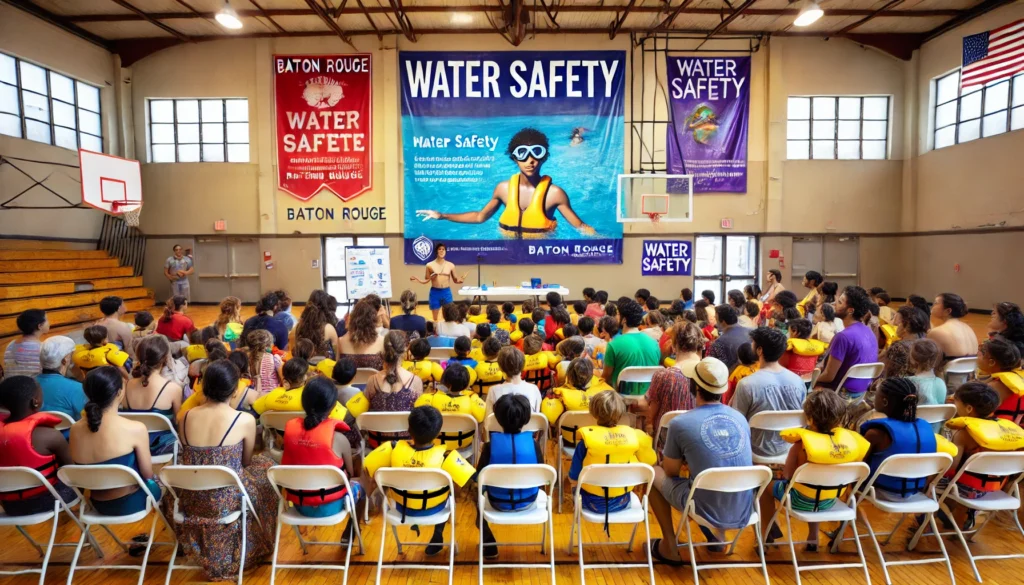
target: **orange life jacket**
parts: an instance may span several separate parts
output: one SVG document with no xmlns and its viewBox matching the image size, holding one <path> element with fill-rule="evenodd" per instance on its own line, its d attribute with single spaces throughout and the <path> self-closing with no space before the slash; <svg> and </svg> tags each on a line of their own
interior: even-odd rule
<svg viewBox="0 0 1024 585">
<path fill-rule="evenodd" d="M 37 452 L 32 445 L 32 432 L 39 425 L 53 427 L 62 422 L 60 418 L 44 412 L 39 412 L 19 421 L 9 423 L 0 420 L 0 467 L 29 467 L 38 471 L 54 486 L 57 482 L 57 461 L 55 455 L 43 455 Z M 48 491 L 44 486 L 34 488 L 5 492 L 0 492 L 0 501 L 15 501 L 34 497 Z"/>
<path fill-rule="evenodd" d="M 333 442 L 335 431 L 347 432 L 351 429 L 344 421 L 333 419 L 325 419 L 316 427 L 310 430 L 305 430 L 303 417 L 287 421 L 283 440 L 284 448 L 281 465 L 329 465 L 344 470 L 344 460 L 333 451 Z M 333 488 L 314 490 L 287 490 L 287 499 L 297 505 L 316 506 L 342 499 L 347 493 L 346 487 L 342 484 Z"/>
</svg>

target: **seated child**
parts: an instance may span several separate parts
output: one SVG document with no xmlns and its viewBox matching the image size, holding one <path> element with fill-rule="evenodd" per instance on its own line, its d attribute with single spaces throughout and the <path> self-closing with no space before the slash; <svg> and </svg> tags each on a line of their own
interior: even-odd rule
<svg viewBox="0 0 1024 585">
<path fill-rule="evenodd" d="M 1024 430 L 1010 420 L 996 417 L 996 412 L 1000 404 L 1000 395 L 991 386 L 976 381 L 963 384 L 954 392 L 954 403 L 957 409 L 957 417 L 947 421 L 947 427 L 954 430 L 952 440 L 960 452 L 954 456 L 954 462 L 938 486 L 939 494 L 948 486 L 948 482 L 957 474 L 971 456 L 979 452 L 1004 451 L 1016 451 L 1024 448 Z M 970 473 L 964 473 L 957 482 L 958 493 L 962 499 L 977 499 L 989 493 L 1003 489 L 1005 479 Z M 974 527 L 974 510 L 969 510 L 962 530 L 968 530 Z M 940 519 L 948 525 L 949 520 L 942 517 L 940 512 Z M 952 505 L 954 514 L 959 511 Z"/>
<path fill-rule="evenodd" d="M 535 329 L 535 324 L 531 317 L 523 317 L 517 321 L 517 330 L 510 335 L 510 340 L 515 347 L 521 351 L 523 348 L 523 340 L 525 337 L 533 334 Z"/>
<path fill-rule="evenodd" d="M 605 307 L 608 301 L 608 293 L 605 291 L 597 291 L 589 302 L 585 314 L 593 318 L 596 322 L 606 315 Z"/>
<path fill-rule="evenodd" d="M 470 323 L 475 324 L 479 324 L 487 322 L 486 314 L 483 313 L 479 305 L 474 305 L 469 308 L 468 313 L 466 320 Z"/>
<path fill-rule="evenodd" d="M 573 325 L 578 325 L 579 320 L 585 315 L 587 304 L 583 301 L 578 301 L 573 302 L 573 312 L 570 316 Z"/>
<path fill-rule="evenodd" d="M 815 339 L 829 345 L 836 334 L 835 313 L 833 305 L 827 303 L 823 303 L 819 310 L 815 312 L 813 320 L 813 326 L 810 338 Z"/>
<path fill-rule="evenodd" d="M 874 405 L 876 411 L 885 415 L 885 418 L 875 418 L 863 423 L 860 430 L 866 440 L 871 444 L 870 453 L 866 460 L 873 474 L 885 459 L 896 454 L 947 452 L 955 456 L 956 450 L 948 441 L 934 433 L 930 424 L 916 415 L 918 400 L 917 387 L 909 378 L 895 377 L 885 379 L 879 386 L 875 394 Z M 879 476 L 874 485 L 877 495 L 882 498 L 898 501 L 925 490 L 928 484 L 928 478 L 907 479 Z"/>
<path fill-rule="evenodd" d="M 525 363 L 523 373 L 523 378 L 526 382 L 537 385 L 542 393 L 552 387 L 552 369 L 556 367 L 560 360 L 559 355 L 551 351 L 543 350 L 543 344 L 539 336 L 534 335 L 524 340 L 524 349 Z"/>
<path fill-rule="evenodd" d="M 593 318 L 585 316 L 580 318 L 577 326 L 584 341 L 585 345 L 585 355 L 592 358 L 596 355 L 596 351 L 599 346 L 603 345 L 603 341 L 598 336 L 594 334 L 596 324 Z"/>
<path fill-rule="evenodd" d="M 187 369 L 190 386 L 194 390 L 196 384 L 201 378 L 202 372 L 205 368 L 206 364 L 213 360 L 211 356 L 216 353 L 220 359 L 226 359 L 228 355 L 228 350 L 224 343 L 215 337 L 215 338 L 208 340 L 201 346 L 201 354 L 196 350 L 193 355 L 202 355 L 189 363 L 188 370 Z"/>
<path fill-rule="evenodd" d="M 537 307 L 539 308 L 534 309 L 530 316 L 535 325 L 534 334 L 540 335 L 542 339 L 546 337 L 545 332 L 547 313 L 544 309 Z"/>
<path fill-rule="evenodd" d="M 622 397 L 615 391 L 607 390 L 593 396 L 590 401 L 589 410 L 597 422 L 596 426 L 583 427 L 577 431 L 578 440 L 569 472 L 569 479 L 576 483 L 584 467 L 595 464 L 623 464 L 641 462 L 654 466 L 657 456 L 653 450 L 651 437 L 642 431 L 619 423 L 619 419 L 626 414 L 626 405 Z M 593 513 L 608 513 L 621 511 L 628 506 L 632 487 L 606 489 L 584 484 L 581 488 L 582 506 Z"/>
<path fill-rule="evenodd" d="M 308 363 L 300 358 L 292 358 L 285 363 L 282 369 L 284 379 L 283 386 L 275 389 L 257 399 L 253 404 L 253 410 L 258 416 L 267 411 L 275 411 L 296 412 L 302 410 L 301 398 L 308 375 Z M 348 410 L 340 404 L 336 404 L 330 414 L 330 418 L 343 422 Z"/>
<path fill-rule="evenodd" d="M 479 361 L 474 369 L 476 374 L 477 381 L 476 386 L 477 393 L 485 398 L 490 388 L 505 381 L 505 377 L 497 361 L 498 354 L 501 349 L 501 345 L 496 339 L 492 338 L 485 341 L 481 349 L 483 355 L 483 359 Z"/>
<path fill-rule="evenodd" d="M 506 301 L 501 305 L 501 311 L 504 322 L 508 324 L 507 330 L 511 332 L 514 330 L 519 317 L 515 313 L 515 306 L 512 302 Z"/>
<path fill-rule="evenodd" d="M 882 291 L 875 295 L 875 301 L 879 308 L 879 320 L 881 324 L 892 324 L 894 313 L 893 309 L 889 305 L 891 302 L 891 297 L 887 292 Z"/>
<path fill-rule="evenodd" d="M 486 406 L 483 400 L 475 393 L 463 393 L 469 386 L 469 369 L 459 364 L 452 364 L 444 370 L 437 392 L 431 393 L 423 393 L 416 401 L 414 406 L 432 406 L 444 414 L 462 413 L 470 415 L 479 423 L 483 422 Z M 441 432 L 434 444 L 443 445 L 448 450 L 459 450 L 464 457 L 471 457 L 474 432 L 448 433 Z"/>
<path fill-rule="evenodd" d="M 577 335 L 568 338 L 560 342 L 556 348 L 556 357 L 559 361 L 556 364 L 555 370 L 556 380 L 556 385 L 560 386 L 564 384 L 566 379 L 566 372 L 570 362 L 579 357 L 583 357 L 586 350 L 586 346 L 583 338 Z"/>
<path fill-rule="evenodd" d="M 190 364 L 196 361 L 207 357 L 207 353 L 203 339 L 203 330 L 195 329 L 189 336 L 190 345 L 187 346 L 184 351 L 184 356 Z"/>
<path fill-rule="evenodd" d="M 1000 403 L 995 412 L 997 417 L 1011 421 L 1019 425 L 1024 417 L 1024 372 L 1021 368 L 1021 356 L 1016 345 L 1000 336 L 996 336 L 987 340 L 981 344 L 978 354 L 978 371 L 991 376 L 987 383 L 999 395 Z"/>
<path fill-rule="evenodd" d="M 619 322 L 617 317 L 609 316 L 604 316 L 598 322 L 598 333 L 601 343 L 597 348 L 597 352 L 594 357 L 599 367 L 603 364 L 603 360 L 605 349 L 610 341 L 619 334 L 620 328 Z"/>
<path fill-rule="evenodd" d="M 739 381 L 759 370 L 760 364 L 756 351 L 751 343 L 744 343 L 738 347 L 737 352 L 739 363 L 732 372 L 728 379 L 729 386 L 727 391 L 723 396 L 722 400 L 723 404 L 731 404 L 731 399 Z"/>
<path fill-rule="evenodd" d="M 825 344 L 817 340 L 809 339 L 812 328 L 811 322 L 807 319 L 790 319 L 788 323 L 788 333 L 787 350 L 779 360 L 779 364 L 802 377 L 809 377 L 813 372 L 819 358 L 827 348 Z"/>
<path fill-rule="evenodd" d="M 758 317 L 760 313 L 761 307 L 756 301 L 752 300 L 746 302 L 743 307 L 742 311 L 738 318 L 738 325 L 752 329 L 757 327 Z"/>
<path fill-rule="evenodd" d="M 472 348 L 478 348 L 482 345 L 483 341 L 492 336 L 492 330 L 489 324 L 485 323 L 477 324 L 473 331 L 472 338 Z"/>
<path fill-rule="evenodd" d="M 643 334 L 650 336 L 654 341 L 659 342 L 663 336 L 667 327 L 665 315 L 657 310 L 652 310 L 647 312 L 643 319 L 641 326 Z"/>
<path fill-rule="evenodd" d="M 525 317 L 529 317 L 532 318 L 533 312 L 537 308 L 535 300 L 531 298 L 524 300 L 521 306 L 521 312 L 516 315 L 519 320 Z"/>
<path fill-rule="evenodd" d="M 494 408 L 495 419 L 502 428 L 502 432 L 491 432 L 488 440 L 482 447 L 477 467 L 478 471 L 491 464 L 544 464 L 544 456 L 542 448 L 534 439 L 533 433 L 521 431 L 530 420 L 531 416 L 530 404 L 524 396 L 513 394 L 504 396 L 495 403 Z M 528 509 L 535 505 L 539 488 L 514 489 L 498 488 L 487 488 L 485 492 L 490 506 L 498 511 L 519 511 Z M 498 550 L 496 546 L 487 544 L 496 542 L 489 526 L 485 520 L 483 530 L 484 554 L 486 558 L 496 558 Z"/>
<path fill-rule="evenodd" d="M 97 367 L 109 365 L 115 366 L 125 380 L 129 380 L 129 355 L 107 340 L 107 327 L 95 325 L 85 329 L 83 333 L 86 343 L 77 345 L 72 355 L 73 363 L 84 373 Z"/>
<path fill-rule="evenodd" d="M 541 411 L 548 419 L 551 424 L 555 424 L 564 411 L 589 411 L 590 398 L 598 393 L 613 389 L 599 376 L 595 376 L 592 362 L 584 357 L 577 357 L 570 362 L 566 370 L 566 376 L 564 384 L 552 389 L 541 403 Z M 575 445 L 574 429 L 570 430 L 563 428 L 564 441 L 570 445 Z"/>
<path fill-rule="evenodd" d="M 553 308 L 545 319 L 544 325 L 543 329 L 545 333 L 545 341 L 552 347 L 558 342 L 566 337 L 563 330 L 564 327 L 571 324 L 571 318 L 568 312 L 564 306 L 558 306 Z"/>
<path fill-rule="evenodd" d="M 273 337 L 268 330 L 258 329 L 248 333 L 246 350 L 249 356 L 250 365 L 247 369 L 259 395 L 264 396 L 272 390 L 282 385 L 281 379 L 283 362 L 281 357 L 273 353 Z"/>
<path fill-rule="evenodd" d="M 421 338 L 411 341 L 409 348 L 409 352 L 413 361 L 404 361 L 401 366 L 421 379 L 425 387 L 433 384 L 439 381 L 443 372 L 439 362 L 427 359 L 431 350 L 429 343 L 426 339 Z"/>
<path fill-rule="evenodd" d="M 934 370 L 942 358 L 942 351 L 934 341 L 927 339 L 920 339 L 913 342 L 909 356 L 909 366 L 912 374 L 909 378 L 916 386 L 920 405 L 929 405 L 945 404 L 946 400 L 947 390 L 944 380 L 936 376 Z M 935 423 L 932 429 L 941 433 L 942 423 Z"/>
<path fill-rule="evenodd" d="M 776 481 L 771 490 L 765 490 L 761 495 L 762 518 L 762 532 L 766 529 L 774 513 L 777 501 L 781 502 L 789 481 L 799 467 L 806 463 L 827 465 L 862 461 L 868 452 L 870 445 L 860 434 L 841 427 L 846 410 L 846 402 L 836 393 L 828 390 L 809 393 L 803 407 L 808 427 L 783 430 L 780 434 L 782 438 L 793 444 L 783 470 L 783 480 Z M 841 489 L 819 489 L 814 486 L 795 484 L 789 493 L 793 510 L 806 511 L 830 510 L 841 495 Z M 812 552 L 817 550 L 818 523 L 808 523 L 807 550 Z M 783 534 L 776 524 L 766 538 L 767 543 L 773 542 Z"/>
<path fill-rule="evenodd" d="M 643 307 L 651 296 L 651 294 L 649 290 L 645 288 L 641 288 L 636 291 L 634 295 L 634 300 Z"/>
<path fill-rule="evenodd" d="M 454 352 L 455 356 L 449 359 L 447 363 L 458 363 L 474 370 L 479 361 L 472 355 L 471 339 L 466 336 L 461 336 L 455 340 L 454 347 Z M 478 351 L 476 352 L 479 356 L 482 353 Z"/>
<path fill-rule="evenodd" d="M 489 305 L 486 312 L 487 318 L 486 324 L 490 327 L 492 333 L 503 345 L 507 345 L 511 343 L 510 338 L 511 324 L 502 320 L 502 314 L 496 305 Z"/>
<path fill-rule="evenodd" d="M 309 517 L 325 517 L 337 514 L 346 508 L 354 517 L 357 513 L 358 504 L 365 494 L 359 482 L 355 480 L 357 469 L 354 464 L 354 448 L 345 434 L 352 429 L 344 422 L 329 418 L 329 414 L 337 403 L 337 393 L 334 385 L 330 379 L 318 376 L 308 382 L 302 394 L 301 401 L 305 417 L 291 419 L 285 426 L 281 465 L 328 465 L 340 468 L 348 479 L 353 493 L 348 493 L 343 484 L 332 488 L 311 490 L 286 490 L 286 498 L 294 504 L 297 513 Z M 342 534 L 347 534 L 350 530 L 347 526 Z M 346 505 L 347 495 L 352 498 Z"/>
<path fill-rule="evenodd" d="M 456 450 L 446 454 L 445 447 L 433 443 L 440 432 L 443 420 L 440 412 L 432 406 L 418 406 L 410 411 L 408 432 L 413 439 L 384 442 L 368 455 L 365 460 L 366 473 L 372 478 L 378 469 L 385 467 L 402 467 L 442 469 L 450 474 L 455 485 L 464 486 L 476 471 Z M 406 517 L 429 516 L 443 510 L 452 494 L 445 488 L 435 492 L 389 489 L 387 494 L 390 501 L 385 503 L 386 508 L 394 507 L 401 515 L 404 524 Z M 434 556 L 440 553 L 446 545 L 443 535 L 446 523 L 434 525 L 433 534 L 425 552 L 427 556 Z"/>
<path fill-rule="evenodd" d="M 157 324 L 152 314 L 147 311 L 140 311 L 135 314 L 134 319 L 135 327 L 132 332 L 132 337 L 131 341 L 133 353 L 142 339 L 154 333 Z"/>
</svg>

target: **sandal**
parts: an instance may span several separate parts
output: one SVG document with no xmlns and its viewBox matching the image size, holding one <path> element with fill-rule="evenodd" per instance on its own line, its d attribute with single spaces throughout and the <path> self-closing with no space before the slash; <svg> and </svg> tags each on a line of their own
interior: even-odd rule
<svg viewBox="0 0 1024 585">
<path fill-rule="evenodd" d="M 682 567 L 685 563 L 681 560 L 670 559 L 662 555 L 659 550 L 662 539 L 660 538 L 650 540 L 649 547 L 652 558 L 658 562 L 669 566 L 678 567 Z"/>
</svg>

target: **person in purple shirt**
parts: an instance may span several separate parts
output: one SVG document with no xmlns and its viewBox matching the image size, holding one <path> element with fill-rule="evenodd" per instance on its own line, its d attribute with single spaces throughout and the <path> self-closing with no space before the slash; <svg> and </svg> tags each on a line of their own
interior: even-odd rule
<svg viewBox="0 0 1024 585">
<path fill-rule="evenodd" d="M 878 362 L 877 340 L 871 330 L 863 321 L 869 310 L 870 300 L 866 291 L 862 287 L 848 286 L 835 304 L 835 315 L 843 321 L 845 329 L 835 336 L 828 350 L 826 365 L 817 381 L 817 387 L 837 390 L 845 398 L 852 401 L 860 398 L 867 389 L 870 383 L 868 379 L 850 380 L 841 388 L 836 387 L 852 366 L 860 364 Z"/>
</svg>

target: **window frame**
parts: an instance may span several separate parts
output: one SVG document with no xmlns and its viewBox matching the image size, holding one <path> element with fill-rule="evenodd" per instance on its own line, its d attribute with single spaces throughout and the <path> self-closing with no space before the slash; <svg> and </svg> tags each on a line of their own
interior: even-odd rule
<svg viewBox="0 0 1024 585">
<path fill-rule="evenodd" d="M 888 94 L 834 95 L 787 95 L 787 128 L 786 137 L 787 149 L 786 160 L 890 160 L 893 96 Z M 829 139 L 816 139 L 820 141 L 829 140 L 833 141 L 832 158 L 814 158 L 814 122 L 814 100 L 822 98 L 834 100 L 835 110 L 835 117 L 831 120 L 824 118 L 816 121 L 833 121 L 834 138 Z M 884 120 L 864 118 L 864 102 L 866 98 L 882 98 L 886 100 L 885 116 Z M 808 118 L 790 118 L 789 101 L 794 98 L 806 99 L 809 101 Z M 880 122 L 885 121 L 884 139 L 864 139 L 865 122 Z M 840 99 L 858 99 L 858 118 L 842 118 L 839 107 Z M 839 122 L 859 122 L 858 139 L 839 138 Z M 884 142 L 884 158 L 864 158 L 864 142 L 865 142 Z M 788 127 L 790 121 L 808 122 L 808 138 L 789 138 Z M 788 146 L 790 142 L 806 142 L 808 146 L 808 158 L 789 158 Z M 841 142 L 857 142 L 859 155 L 855 158 L 839 158 L 839 146 Z"/>
<path fill-rule="evenodd" d="M 964 94 L 960 85 L 962 68 L 957 69 L 932 79 L 931 90 L 934 97 L 930 120 L 931 129 L 930 144 L 932 150 L 947 148 L 961 144 L 1016 131 L 1024 128 L 1012 129 L 1013 113 L 1018 110 L 1024 113 L 1024 103 L 1014 106 L 1013 101 L 1015 85 L 1019 83 L 1024 84 L 1024 73 L 1018 73 L 1006 79 L 973 87 L 968 93 Z M 1002 84 L 1007 84 L 1007 102 L 1004 108 L 989 113 L 985 112 L 986 95 L 988 91 Z M 979 116 L 964 120 L 960 119 L 963 98 L 980 93 Z M 1005 112 L 1005 126 L 1003 131 L 995 134 L 985 135 L 984 130 L 985 117 Z M 939 84 L 954 75 L 956 79 L 956 94 L 954 98 L 940 103 L 938 93 Z M 956 102 L 954 121 L 940 127 L 938 123 L 938 114 L 940 107 Z M 964 142 L 960 141 L 960 129 L 963 124 L 977 121 L 979 125 L 977 137 Z M 949 144 L 937 146 L 938 133 L 953 126 L 953 141 Z"/>
<path fill-rule="evenodd" d="M 349 239 L 353 241 L 344 248 L 362 246 L 374 246 L 387 247 L 386 239 L 382 236 L 350 234 L 324 234 L 321 239 L 322 260 L 321 265 L 321 274 L 324 290 L 328 290 L 328 283 L 333 282 L 345 283 L 347 279 L 347 272 L 344 262 L 344 252 L 342 259 L 342 276 L 328 276 L 328 268 L 327 239 Z M 343 318 L 355 303 L 353 299 L 347 298 L 347 287 L 345 301 L 339 300 L 338 307 L 339 319 Z"/>
<path fill-rule="evenodd" d="M 147 154 L 149 163 L 161 164 L 218 163 L 241 164 L 251 164 L 251 151 L 247 156 L 245 161 L 233 161 L 229 159 L 229 147 L 233 145 L 244 145 L 251 150 L 251 131 L 249 113 L 249 101 L 247 97 L 223 97 L 187 98 L 152 97 L 146 99 L 147 137 Z M 227 120 L 227 101 L 244 101 L 246 105 L 247 140 L 243 142 L 230 142 L 228 136 L 228 125 L 241 122 Z M 178 102 L 196 102 L 197 122 L 178 122 Z M 152 107 L 154 102 L 171 102 L 171 122 L 157 122 L 153 120 Z M 154 124 L 172 125 L 173 143 L 153 143 L 153 128 Z M 221 108 L 221 117 L 220 121 L 204 122 L 202 102 L 219 101 Z M 179 124 L 195 124 L 198 128 L 198 142 L 179 143 Z M 222 141 L 206 143 L 203 140 L 203 124 L 220 124 Z M 173 146 L 174 161 L 154 161 L 154 146 Z M 198 146 L 199 160 L 191 161 L 180 161 L 179 146 Z M 216 146 L 221 145 L 223 158 L 219 160 L 204 160 L 204 146 Z"/>
<path fill-rule="evenodd" d="M 3 135 L 35 142 L 69 150 L 77 150 L 83 148 L 82 133 L 100 141 L 99 153 L 104 151 L 102 100 L 102 88 L 72 76 L 6 52 L 0 52 L 4 56 L 14 60 L 14 84 L 0 79 L 0 85 L 14 88 L 17 101 L 16 108 L 19 113 L 0 112 L 0 115 L 18 117 L 21 136 Z M 45 94 L 24 86 L 22 71 L 22 63 L 42 70 L 46 87 Z M 40 97 L 47 102 L 47 122 L 27 117 L 24 93 Z M 52 75 L 68 79 L 71 83 L 73 103 L 53 95 Z M 69 106 L 74 110 L 75 129 L 56 122 L 54 115 L 54 102 Z M 97 93 L 97 111 L 81 105 L 79 98 L 79 84 L 94 88 Z M 42 142 L 29 137 L 28 128 L 28 120 L 39 123 L 46 123 L 49 131 L 49 142 Z M 100 122 L 98 135 L 82 129 L 80 110 L 97 116 Z M 73 149 L 57 143 L 57 128 L 73 131 L 75 138 L 75 145 Z"/>
</svg>

